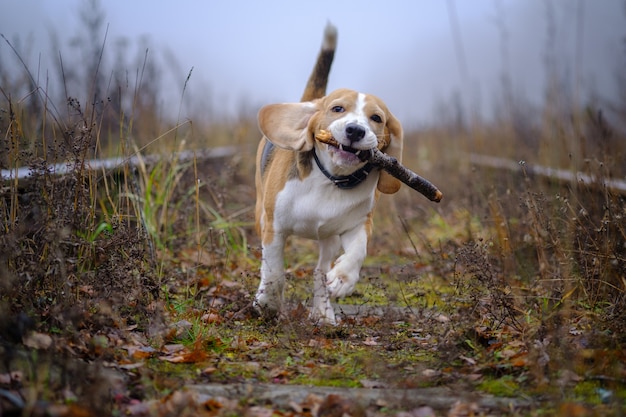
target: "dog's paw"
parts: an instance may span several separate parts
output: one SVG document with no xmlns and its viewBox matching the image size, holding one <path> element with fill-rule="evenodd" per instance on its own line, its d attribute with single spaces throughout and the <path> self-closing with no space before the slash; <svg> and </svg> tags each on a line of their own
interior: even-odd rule
<svg viewBox="0 0 626 417">
<path fill-rule="evenodd" d="M 353 292 L 359 277 L 358 273 L 346 273 L 340 270 L 341 269 L 336 267 L 327 273 L 327 286 L 329 294 L 331 298 L 341 298 L 349 295 Z"/>
<path fill-rule="evenodd" d="M 310 311 L 309 318 L 315 325 L 320 326 L 327 325 L 334 326 L 338 325 L 335 316 L 334 311 L 332 307 L 328 308 L 320 309 L 314 308 Z"/>
<path fill-rule="evenodd" d="M 256 295 L 254 300 L 252 304 L 255 311 L 260 315 L 264 317 L 276 317 L 280 314 L 281 306 L 277 303 L 270 297 L 265 294 L 261 293 Z"/>
<path fill-rule="evenodd" d="M 273 308 L 266 307 L 253 303 L 253 307 L 252 311 L 253 311 L 252 317 L 260 319 L 267 322 L 275 322 L 279 321 L 283 318 L 283 314 L 281 310 L 277 310 Z"/>
</svg>

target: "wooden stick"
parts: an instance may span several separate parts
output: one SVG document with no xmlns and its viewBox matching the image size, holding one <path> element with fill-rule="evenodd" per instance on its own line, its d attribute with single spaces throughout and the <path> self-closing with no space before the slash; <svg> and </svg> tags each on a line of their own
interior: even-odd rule
<svg viewBox="0 0 626 417">
<path fill-rule="evenodd" d="M 363 151 L 364 153 L 369 154 L 366 158 L 367 161 L 383 169 L 396 178 L 422 194 L 430 200 L 436 202 L 440 202 L 443 197 L 442 193 L 434 184 L 402 165 L 397 159 L 386 154 L 375 148 L 368 151 Z M 359 158 L 363 158 L 360 154 Z"/>
<path fill-rule="evenodd" d="M 368 150 L 362 150 L 357 154 L 361 160 L 369 162 L 378 167 L 383 169 L 394 177 L 401 181 L 422 194 L 430 200 L 436 202 L 440 202 L 443 197 L 442 193 L 437 187 L 427 180 L 404 166 L 395 158 L 388 155 L 375 148 Z M 334 147 L 341 148 L 341 146 L 332 136 L 328 131 L 322 130 L 314 137 L 319 141 Z"/>
</svg>

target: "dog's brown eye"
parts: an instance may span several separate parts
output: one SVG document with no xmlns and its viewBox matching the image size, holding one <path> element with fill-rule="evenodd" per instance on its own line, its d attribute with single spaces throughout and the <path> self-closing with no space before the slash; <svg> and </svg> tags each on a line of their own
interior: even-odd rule
<svg viewBox="0 0 626 417">
<path fill-rule="evenodd" d="M 379 115 L 375 114 L 371 116 L 370 119 L 376 123 L 382 123 L 382 119 Z"/>
<path fill-rule="evenodd" d="M 343 113 L 345 110 L 343 106 L 335 106 L 331 108 L 331 110 L 332 112 Z"/>
</svg>

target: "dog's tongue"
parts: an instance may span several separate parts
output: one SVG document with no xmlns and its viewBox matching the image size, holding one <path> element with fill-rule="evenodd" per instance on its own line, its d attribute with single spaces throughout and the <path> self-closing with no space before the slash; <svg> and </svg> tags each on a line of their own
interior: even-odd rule
<svg viewBox="0 0 626 417">
<path fill-rule="evenodd" d="M 348 148 L 351 150 L 347 150 L 345 149 L 349 147 L 344 147 L 340 148 L 335 148 L 334 151 L 344 162 L 345 163 L 353 164 L 361 161 L 357 154 L 358 150 L 357 150 L 353 148 Z"/>
</svg>

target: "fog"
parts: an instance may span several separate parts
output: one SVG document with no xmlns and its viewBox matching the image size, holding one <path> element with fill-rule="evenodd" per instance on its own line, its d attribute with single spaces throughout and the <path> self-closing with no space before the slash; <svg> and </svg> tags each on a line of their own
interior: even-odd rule
<svg viewBox="0 0 626 417">
<path fill-rule="evenodd" d="M 80 65 L 82 57 L 77 54 L 77 42 L 88 36 L 79 13 L 99 8 L 105 13 L 100 42 L 105 44 L 103 61 L 114 60 L 119 50 L 136 57 L 149 48 L 149 56 L 163 78 L 162 92 L 165 102 L 177 107 L 189 71 L 194 68 L 187 86 L 184 113 L 189 117 L 231 117 L 243 112 L 253 112 L 260 105 L 271 102 L 295 101 L 299 98 L 318 51 L 324 27 L 329 20 L 339 28 L 339 44 L 328 89 L 346 87 L 375 94 L 384 99 L 395 114 L 407 125 L 435 123 L 452 107 L 456 95 L 464 113 L 490 118 L 499 106 L 504 84 L 519 98 L 537 106 L 543 102 L 549 73 L 583 105 L 591 98 L 612 99 L 616 90 L 616 74 L 625 63 L 626 7 L 622 0 L 479 0 L 465 1 L 415 0 L 382 2 L 362 1 L 205 1 L 158 2 L 147 0 L 90 2 L 75 0 L 22 0 L 1 2 L 0 32 L 17 49 L 27 65 L 43 85 L 61 56 L 65 65 Z M 1 69 L 18 72 L 22 70 L 8 43 L 2 40 L 0 47 Z M 130 75 L 136 73 L 137 62 L 129 58 L 135 67 L 128 69 Z"/>
</svg>

